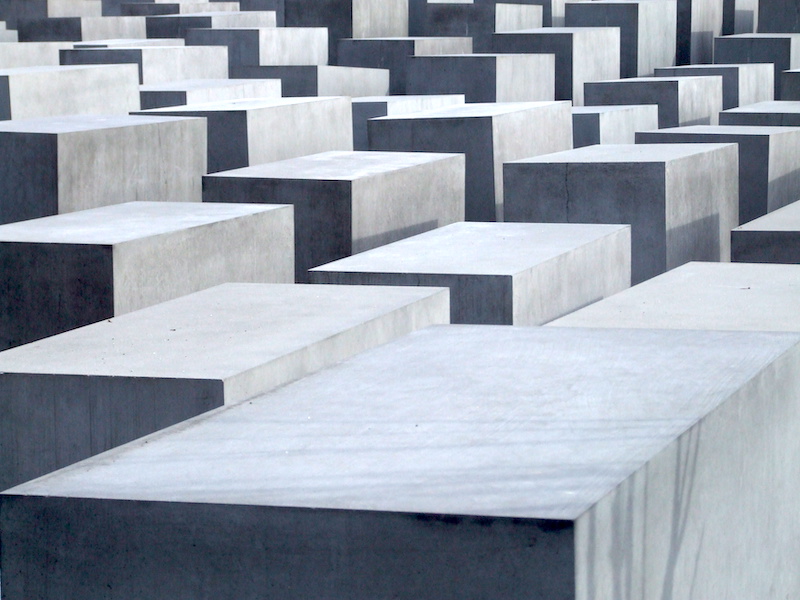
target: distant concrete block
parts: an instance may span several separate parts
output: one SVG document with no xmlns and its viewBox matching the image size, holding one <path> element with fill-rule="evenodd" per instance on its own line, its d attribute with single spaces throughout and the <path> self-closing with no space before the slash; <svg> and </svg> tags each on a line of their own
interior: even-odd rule
<svg viewBox="0 0 800 600">
<path fill-rule="evenodd" d="M 573 146 L 577 148 L 597 144 L 630 144 L 635 142 L 635 132 L 658 128 L 658 107 L 654 105 L 619 105 L 617 106 L 585 106 L 572 108 L 573 126 Z"/>
<path fill-rule="evenodd" d="M 550 54 L 463 54 L 410 57 L 406 90 L 412 94 L 442 94 L 463 93 L 468 103 L 482 102 L 546 101 L 555 99 L 555 56 Z"/>
<path fill-rule="evenodd" d="M 206 171 L 206 128 L 203 120 L 150 117 L 116 116 L 68 116 L 64 117 L 0 122 L 0 224 L 132 201 L 199 201 L 201 197 L 201 177 Z"/>
<path fill-rule="evenodd" d="M 504 53 L 542 53 L 555 55 L 556 100 L 572 100 L 575 105 L 584 105 L 584 82 L 612 79 L 620 78 L 620 30 L 615 27 L 586 27 L 564 28 L 554 27 L 496 34 L 493 38 L 494 51 Z"/>
<path fill-rule="evenodd" d="M 737 143 L 739 147 L 739 224 L 745 223 L 792 202 L 800 198 L 800 129 L 780 127 L 728 126 L 691 126 L 636 133 L 636 143 Z"/>
<path fill-rule="evenodd" d="M 630 286 L 630 227 L 618 225 L 487 223 L 456 223 L 312 269 L 309 273 L 312 283 L 445 286 L 450 288 L 451 323 L 523 325 L 539 325 Z"/>
<path fill-rule="evenodd" d="M 733 64 L 742 63 L 774 63 L 774 99 L 781 99 L 781 73 L 786 70 L 800 68 L 800 34 L 770 34 L 754 33 L 752 34 L 742 34 L 719 37 L 714 40 L 714 62 L 722 64 L 729 63 Z"/>
<path fill-rule="evenodd" d="M 464 156 L 422 153 L 378 152 L 330 152 L 213 174 L 203 178 L 203 200 L 208 202 L 265 203 L 292 204 L 295 208 L 296 281 L 308 282 L 307 269 L 464 219 Z"/>
<path fill-rule="evenodd" d="M 800 101 L 777 101 L 762 102 L 723 111 L 719 116 L 720 125 L 778 126 L 800 127 Z"/>
<path fill-rule="evenodd" d="M 352 121 L 350 100 L 343 97 L 317 98 L 246 99 L 153 109 L 139 113 L 151 116 L 189 116 L 206 118 L 208 129 L 208 173 L 290 158 L 331 150 L 352 150 Z"/>
<path fill-rule="evenodd" d="M 476 2 L 469 0 L 459 0 L 461 1 L 427 2 L 425 30 L 427 36 L 471 36 L 475 52 L 492 52 L 492 37 L 494 33 L 539 28 L 543 27 L 543 7 L 533 3 L 506 3 L 490 1 Z"/>
<path fill-rule="evenodd" d="M 0 0 L 0 13 L 8 28 L 16 29 L 19 19 L 41 19 L 72 16 L 100 16 L 102 12 L 102 5 L 100 0 L 83 0 L 79 2 L 72 0 Z"/>
<path fill-rule="evenodd" d="M 688 65 L 676 67 L 656 68 L 655 75 L 659 77 L 698 76 L 718 75 L 722 77 L 723 109 L 738 107 L 763 101 L 770 101 L 774 99 L 774 73 L 772 65 L 764 64 L 734 64 L 728 65 L 720 64 L 718 65 Z"/>
<path fill-rule="evenodd" d="M 677 37 L 676 44 L 678 65 L 710 63 L 716 62 L 715 37 L 722 35 L 724 16 L 724 5 L 727 0 L 678 0 L 677 11 Z"/>
<path fill-rule="evenodd" d="M 620 28 L 620 77 L 652 76 L 655 68 L 674 65 L 676 60 L 677 0 L 597 0 L 593 2 L 565 2 L 565 22 L 567 27 L 583 27 L 616 26 Z"/>
<path fill-rule="evenodd" d="M 800 454 L 797 333 L 597 330 L 541 327 L 449 326 L 417 332 L 249 402 L 222 410 L 2 494 L 3 591 L 10 599 L 36 597 L 42 589 L 63 600 L 98 599 L 109 590 L 135 589 L 139 600 L 210 597 L 257 597 L 269 588 L 284 600 L 316 598 L 388 598 L 439 600 L 443 598 L 590 598 L 620 598 L 619 589 L 641 590 L 645 599 L 671 592 L 675 598 L 735 597 L 745 587 L 757 598 L 794 596 L 798 587 L 791 575 L 798 528 L 795 510 L 800 487 L 792 457 Z"/>
<path fill-rule="evenodd" d="M 762 0 L 757 4 L 758 14 L 758 26 L 757 31 L 760 33 L 800 33 L 800 6 L 794 0 Z"/>
<path fill-rule="evenodd" d="M 228 12 L 239 11 L 240 7 L 238 2 L 221 2 L 217 1 L 205 2 L 189 2 L 181 0 L 174 2 L 155 2 L 149 1 L 127 2 L 123 2 L 120 7 L 120 13 L 124 16 L 142 16 L 195 13 L 202 12 Z"/>
<path fill-rule="evenodd" d="M 282 98 L 280 79 L 193 79 L 166 83 L 140 86 L 140 96 L 142 109 L 147 109 L 210 102 L 220 102 L 250 98 Z"/>
<path fill-rule="evenodd" d="M 317 65 L 315 66 L 250 66 L 236 67 L 231 70 L 231 76 L 243 78 L 277 78 L 281 80 L 284 96 L 299 97 L 340 95 L 354 97 L 361 96 L 384 95 L 389 93 L 390 78 L 389 71 L 385 69 Z"/>
<path fill-rule="evenodd" d="M 800 264 L 800 202 L 795 202 L 732 230 L 731 237 L 733 261 L 751 263 L 785 263 Z M 800 313 L 795 305 L 793 311 L 794 317 Z M 791 300 L 795 300 L 800 296 L 794 295 Z M 798 272 L 794 271 L 797 278 Z"/>
<path fill-rule="evenodd" d="M 186 41 L 182 38 L 163 38 L 159 39 L 137 38 L 116 38 L 112 39 L 106 39 L 66 43 L 68 48 L 137 48 L 155 46 L 184 46 Z"/>
<path fill-rule="evenodd" d="M 533 103 L 501 103 L 469 104 L 405 115 L 390 116 L 369 120 L 370 148 L 374 150 L 430 152 L 460 152 L 466 155 L 466 219 L 473 221 L 503 221 L 503 187 L 502 166 L 504 162 L 572 148 L 572 120 L 569 102 L 537 102 Z"/>
<path fill-rule="evenodd" d="M 0 404 L 4 417 L 0 422 L 0 489 L 25 481 L 223 405 L 240 402 L 419 328 L 448 322 L 449 306 L 447 289 L 240 283 L 222 285 L 0 353 Z"/>
<path fill-rule="evenodd" d="M 292 208 L 174 202 L 136 202 L 110 206 L 0 226 L 0 349 L 6 349 L 139 309 L 229 281 L 247 282 L 289 283 L 294 281 L 294 244 Z"/>
<path fill-rule="evenodd" d="M 43 41 L 83 41 L 119 38 L 147 38 L 146 31 L 145 17 L 131 16 L 113 16 L 109 17 L 93 16 L 77 16 L 40 19 L 20 19 L 18 26 L 18 33 L 20 42 Z"/>
<path fill-rule="evenodd" d="M 216 12 L 175 15 L 153 16 L 146 18 L 146 38 L 185 38 L 192 29 L 223 28 L 252 28 L 277 27 L 277 19 L 275 11 L 258 11 L 226 12 Z"/>
<path fill-rule="evenodd" d="M 658 128 L 691 125 L 718 125 L 719 113 L 722 109 L 722 76 L 700 76 L 698 77 L 644 77 L 605 81 L 588 82 L 585 86 L 585 101 L 587 105 L 611 105 L 654 104 L 658 105 L 659 119 Z"/>
<path fill-rule="evenodd" d="M 59 50 L 73 47 L 72 42 L 39 42 L 17 43 L 0 43 L 0 69 L 46 66 L 60 66 Z"/>
<path fill-rule="evenodd" d="M 599 223 L 627 223 L 632 225 L 632 282 L 637 283 L 692 260 L 730 261 L 730 231 L 738 222 L 738 147 L 734 144 L 654 144 L 650 145 L 598 145 L 507 163 L 504 167 L 506 220 L 518 222 Z"/>
</svg>

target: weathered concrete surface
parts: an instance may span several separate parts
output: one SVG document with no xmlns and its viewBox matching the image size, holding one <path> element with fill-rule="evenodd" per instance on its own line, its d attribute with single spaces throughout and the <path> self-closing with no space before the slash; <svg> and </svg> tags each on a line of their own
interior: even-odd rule
<svg viewBox="0 0 800 600">
<path fill-rule="evenodd" d="M 800 101 L 777 101 L 762 102 L 723 111 L 719 115 L 720 125 L 776 126 L 800 127 Z"/>
<path fill-rule="evenodd" d="M 774 63 L 774 99 L 781 99 L 781 72 L 787 70 L 800 68 L 800 33 L 790 34 L 777 33 L 773 34 L 750 33 L 719 37 L 714 40 L 714 62 L 719 63 Z"/>
<path fill-rule="evenodd" d="M 238 100 L 246 98 L 282 98 L 280 79 L 193 79 L 160 84 L 143 85 L 139 86 L 142 109 L 147 109 L 210 102 L 222 102 L 230 100 Z"/>
<path fill-rule="evenodd" d="M 784 207 L 734 229 L 731 234 L 732 252 L 732 260 L 739 262 L 760 263 L 785 263 L 800 264 L 800 205 L 797 201 Z"/>
<path fill-rule="evenodd" d="M 26 43 L 6 43 L 0 44 L 0 69 L 41 66 L 59 66 L 59 50 L 73 46 L 72 42 L 30 42 Z"/>
<path fill-rule="evenodd" d="M 634 143 L 636 132 L 658 128 L 658 107 L 654 105 L 613 105 L 611 106 L 588 106 L 572 108 L 573 124 L 573 146 L 577 148 L 597 144 L 627 144 Z"/>
<path fill-rule="evenodd" d="M 723 109 L 732 108 L 774 99 L 774 70 L 771 64 L 719 64 L 717 65 L 686 65 L 677 67 L 655 68 L 655 75 L 659 77 L 696 76 L 718 75 L 722 77 L 723 87 L 722 91 L 723 99 Z"/>
</svg>

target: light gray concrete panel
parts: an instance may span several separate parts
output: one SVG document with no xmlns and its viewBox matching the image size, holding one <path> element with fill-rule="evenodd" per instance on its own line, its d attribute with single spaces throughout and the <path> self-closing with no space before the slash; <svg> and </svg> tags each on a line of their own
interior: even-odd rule
<svg viewBox="0 0 800 600">
<path fill-rule="evenodd" d="M 206 171 L 206 125 L 201 119 L 124 116 L 68 116 L 5 122 L 0 125 L 0 146 L 3 150 L 0 166 L 0 224 L 132 201 L 200 202 L 201 196 L 201 177 Z"/>
<path fill-rule="evenodd" d="M 800 128 L 737 126 L 691 126 L 636 133 L 636 143 L 737 143 L 739 147 L 739 224 L 745 223 L 792 202 L 800 198 Z"/>
<path fill-rule="evenodd" d="M 771 34 L 751 33 L 719 37 L 714 40 L 714 62 L 723 64 L 728 63 L 734 64 L 741 63 L 774 63 L 774 99 L 781 99 L 781 72 L 787 70 L 800 68 L 800 34 Z"/>
<path fill-rule="evenodd" d="M 29 42 L 27 43 L 6 43 L 0 44 L 0 68 L 4 69 L 40 66 L 59 66 L 59 50 L 72 47 L 72 42 Z"/>
<path fill-rule="evenodd" d="M 800 202 L 795 202 L 734 229 L 731 234 L 732 254 L 732 260 L 739 262 L 756 263 L 785 263 L 800 264 Z M 795 270 L 795 276 L 800 277 Z"/>
<path fill-rule="evenodd" d="M 721 65 L 687 65 L 676 67 L 656 68 L 655 75 L 659 77 L 718 75 L 723 78 L 723 109 L 727 109 L 751 104 L 763 101 L 770 101 L 774 99 L 774 71 L 772 65 L 764 64 L 741 64 Z"/>
<path fill-rule="evenodd" d="M 101 598 L 109 589 L 136 589 L 139 598 L 194 598 L 200 595 L 250 597 L 270 588 L 288 599 L 317 597 L 430 599 L 453 598 L 619 598 L 622 584 L 650 599 L 669 589 L 675 598 L 733 596 L 746 588 L 749 597 L 769 597 L 772 590 L 793 597 L 800 586 L 792 567 L 797 548 L 796 498 L 800 490 L 792 458 L 800 449 L 796 430 L 799 417 L 798 334 L 449 326 L 420 331 L 248 403 L 218 411 L 7 492 L 2 497 L 3 586 L 11 600 L 46 589 L 64 598 Z"/>
<path fill-rule="evenodd" d="M 450 288 L 451 323 L 538 325 L 630 286 L 630 227 L 607 225 L 491 223 L 456 223 L 312 269 L 309 273 L 312 283 L 445 286 Z"/>
<path fill-rule="evenodd" d="M 422 153 L 384 152 L 330 152 L 209 175 L 203 178 L 203 199 L 207 202 L 267 203 L 292 204 L 295 208 L 296 281 L 308 281 L 308 269 L 366 250 L 464 219 L 464 156 Z"/>
<path fill-rule="evenodd" d="M 508 163 L 504 165 L 506 192 L 506 221 L 526 222 L 627 223 L 632 225 L 632 282 L 637 283 L 691 260 L 730 261 L 730 230 L 737 225 L 738 213 L 738 148 L 736 144 L 649 144 L 645 145 L 597 145 Z"/>
<path fill-rule="evenodd" d="M 559 100 L 572 100 L 575 105 L 584 105 L 584 82 L 612 79 L 620 78 L 620 32 L 618 27 L 553 27 L 505 33 L 498 33 L 493 36 L 493 51 L 503 53 L 542 53 L 555 55 L 556 94 L 555 98 Z"/>
<path fill-rule="evenodd" d="M 504 162 L 572 148 L 572 126 L 569 102 L 539 102 L 534 103 L 491 103 L 471 104 L 396 116 L 372 119 L 369 123 L 370 148 L 374 150 L 439 152 L 460 152 L 466 155 L 466 219 L 473 221 L 503 221 L 503 187 L 502 166 Z"/>
<path fill-rule="evenodd" d="M 800 101 L 777 101 L 762 102 L 723 111 L 719 115 L 720 125 L 776 126 L 800 127 Z"/>
<path fill-rule="evenodd" d="M 258 10 L 254 11 L 230 12 L 217 12 L 146 17 L 146 38 L 185 38 L 191 30 L 205 28 L 251 28 L 276 27 L 277 23 L 276 11 L 267 10 Z"/>
<path fill-rule="evenodd" d="M 350 286 L 305 286 L 293 284 L 238 284 L 226 284 L 0 353 L 0 458 L 0 488 L 4 489 L 216 407 L 245 400 L 421 327 L 449 321 L 449 290 L 437 288 Z"/>
<path fill-rule="evenodd" d="M 384 69 L 322 65 L 310 66 L 238 66 L 231 69 L 231 76 L 243 78 L 280 78 L 284 96 L 301 97 L 333 95 L 358 96 L 383 95 L 389 94 L 390 80 L 389 70 Z"/>
<path fill-rule="evenodd" d="M 634 143 L 636 132 L 658 128 L 658 107 L 654 105 L 618 105 L 616 106 L 593 106 L 573 107 L 572 111 L 573 121 L 573 144 L 575 148 L 598 144 L 627 144 Z"/>
<path fill-rule="evenodd" d="M 46 41 L 86 41 L 119 38 L 147 38 L 145 17 L 135 16 L 68 16 L 60 17 L 25 19 L 20 19 L 18 26 L 19 40 L 23 42 Z"/>
<path fill-rule="evenodd" d="M 689 125 L 718 125 L 719 113 L 722 109 L 722 76 L 697 76 L 695 77 L 643 77 L 606 81 L 587 82 L 585 86 L 585 101 L 587 105 L 657 104 L 659 111 L 659 128 Z"/>
<path fill-rule="evenodd" d="M 278 98 L 282 97 L 281 82 L 277 79 L 192 79 L 161 84 L 143 85 L 139 87 L 142 109 L 147 109 L 210 102 L 218 102 L 248 98 Z"/>
<path fill-rule="evenodd" d="M 210 173 L 333 150 L 352 150 L 352 120 L 350 99 L 342 97 L 247 99 L 197 104 L 148 110 L 140 113 L 151 116 L 185 116 L 206 117 L 208 125 L 208 172 Z"/>
</svg>

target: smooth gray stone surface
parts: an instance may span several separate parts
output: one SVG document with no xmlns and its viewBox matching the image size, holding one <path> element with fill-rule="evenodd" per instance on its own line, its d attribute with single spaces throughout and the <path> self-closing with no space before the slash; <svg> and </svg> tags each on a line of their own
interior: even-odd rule
<svg viewBox="0 0 800 600">
<path fill-rule="evenodd" d="M 146 17 L 146 38 L 185 38 L 192 29 L 242 28 L 277 27 L 277 12 L 268 10 L 258 10 L 256 11 L 228 12 L 213 12 L 190 14 L 154 16 Z"/>
<path fill-rule="evenodd" d="M 641 77 L 608 81 L 597 81 L 587 82 L 585 86 L 585 104 L 590 105 L 610 105 L 657 104 L 659 109 L 659 128 L 689 125 L 718 124 L 718 116 L 722 108 L 722 76 L 696 76 L 694 77 Z"/>
<path fill-rule="evenodd" d="M 206 118 L 208 129 L 208 172 L 210 173 L 333 150 L 352 150 L 352 120 L 350 100 L 344 97 L 321 97 L 315 98 L 246 99 L 204 103 L 148 110 L 139 114 L 154 116 L 189 116 Z"/>
<path fill-rule="evenodd" d="M 782 99 L 781 84 L 781 73 L 786 70 L 800 68 L 800 33 L 788 34 L 745 33 L 714 38 L 714 63 L 774 63 L 774 99 Z"/>
<path fill-rule="evenodd" d="M 478 103 L 373 119 L 369 123 L 370 149 L 375 150 L 429 152 L 464 152 L 466 159 L 466 219 L 473 221 L 503 221 L 503 185 L 502 166 L 504 162 L 572 148 L 572 122 L 569 102 L 502 103 Z"/>
<path fill-rule="evenodd" d="M 238 284 L 219 286 L 0 353 L 0 489 L 25 481 L 225 404 L 240 402 L 429 324 L 449 322 L 449 293 L 446 289 L 358 286 L 305 286 L 293 284 Z"/>
<path fill-rule="evenodd" d="M 634 143 L 636 132 L 658 128 L 658 107 L 654 105 L 619 105 L 617 106 L 585 106 L 572 108 L 573 126 L 573 146 L 577 148 L 597 144 L 627 144 Z"/>
<path fill-rule="evenodd" d="M 293 210 L 287 206 L 265 206 L 172 202 L 133 202 L 0 226 L 0 349 L 6 349 L 155 304 L 226 282 L 290 283 L 294 281 L 294 259 Z"/>
<path fill-rule="evenodd" d="M 522 222 L 629 223 L 632 227 L 632 282 L 637 283 L 692 260 L 730 261 L 730 231 L 738 223 L 738 146 L 733 144 L 639 144 L 635 145 L 600 145 L 510 162 L 504 165 L 506 221 Z"/>
<path fill-rule="evenodd" d="M 206 125 L 201 119 L 148 116 L 103 116 L 87 115 L 0 122 L 0 224 L 132 201 L 201 201 L 201 177 L 206 171 Z"/>
<path fill-rule="evenodd" d="M 795 202 L 784 207 L 734 229 L 731 234 L 732 254 L 732 260 L 739 262 L 762 263 L 785 263 L 800 264 L 800 202 Z"/>
<path fill-rule="evenodd" d="M 800 32 L 800 6 L 792 0 L 763 0 L 757 4 L 758 16 L 758 31 L 763 33 L 768 32 L 775 32 L 796 33 Z"/>
<path fill-rule="evenodd" d="M 278 98 L 282 96 L 280 79 L 191 79 L 160 84 L 145 85 L 139 86 L 142 109 L 156 108 L 210 102 L 216 102 L 249 98 Z"/>
<path fill-rule="evenodd" d="M 451 291 L 451 323 L 538 325 L 628 287 L 630 283 L 630 227 L 614 225 L 488 223 L 456 223 L 318 267 L 309 272 L 311 283 L 448 286 Z"/>
<path fill-rule="evenodd" d="M 723 78 L 723 109 L 727 109 L 763 101 L 770 101 L 774 99 L 774 70 L 770 64 L 719 64 L 717 65 L 688 65 L 673 67 L 655 68 L 655 76 L 662 77 L 718 75 Z"/>
<path fill-rule="evenodd" d="M 492 52 L 492 35 L 497 32 L 539 28 L 544 26 L 544 8 L 533 2 L 507 3 L 492 1 L 473 2 L 427 2 L 424 32 L 428 36 L 457 36 L 468 35 L 472 37 L 474 49 L 478 52 Z"/>
<path fill-rule="evenodd" d="M 86 41 L 119 38 L 147 38 L 145 17 L 137 16 L 66 16 L 62 17 L 36 18 L 32 19 L 20 19 L 18 26 L 19 42 L 39 41 Z"/>
<path fill-rule="evenodd" d="M 800 449 L 796 428 L 800 414 L 799 338 L 798 334 L 449 326 L 420 331 L 249 402 L 207 415 L 7 492 L 2 497 L 3 588 L 12 600 L 47 589 L 63 598 L 101 598 L 109 589 L 136 589 L 139 598 L 222 596 L 254 597 L 267 588 L 284 598 L 492 598 L 617 598 L 619 578 L 648 599 L 671 589 L 674 598 L 734 596 L 744 589 L 750 598 L 798 592 L 792 568 L 798 547 L 796 507 L 800 485 L 792 458 Z"/>
<path fill-rule="evenodd" d="M 280 78 L 284 96 L 302 97 L 315 96 L 334 96 L 339 95 L 355 97 L 359 96 L 384 95 L 389 94 L 390 76 L 388 69 L 380 69 L 344 66 L 316 65 L 282 66 L 236 66 L 231 69 L 231 76 L 241 78 Z"/>
<path fill-rule="evenodd" d="M 568 327 L 712 330 L 800 332 L 800 265 L 766 265 L 760 264 L 691 262 L 554 321 L 547 325 Z"/>
<path fill-rule="evenodd" d="M 762 102 L 723 111 L 719 115 L 720 125 L 774 126 L 800 127 L 800 101 L 777 101 Z"/>
<path fill-rule="evenodd" d="M 800 100 L 800 69 L 795 69 L 793 70 L 786 70 L 781 73 L 781 96 L 780 100 L 784 100 L 795 101 Z M 767 99 L 771 100 L 772 98 Z"/>
<path fill-rule="evenodd" d="M 572 100 L 575 105 L 590 104 L 584 100 L 584 82 L 614 79 L 620 78 L 620 30 L 616 27 L 552 27 L 546 28 L 499 33 L 493 36 L 493 51 L 504 53 L 542 53 L 555 55 L 555 73 L 556 79 L 555 96 L 556 100 Z"/>
<path fill-rule="evenodd" d="M 210 202 L 266 203 L 290 204 L 294 206 L 295 234 L 295 277 L 298 282 L 308 282 L 307 269 L 464 219 L 465 176 L 463 156 L 449 153 L 355 152 L 328 152 L 213 174 L 203 178 L 203 201 Z"/>
<path fill-rule="evenodd" d="M 636 143 L 737 143 L 739 147 L 739 224 L 745 223 L 792 202 L 800 198 L 800 128 L 720 125 L 722 126 L 697 126 L 670 128 L 654 131 L 644 131 L 636 134 Z"/>
</svg>

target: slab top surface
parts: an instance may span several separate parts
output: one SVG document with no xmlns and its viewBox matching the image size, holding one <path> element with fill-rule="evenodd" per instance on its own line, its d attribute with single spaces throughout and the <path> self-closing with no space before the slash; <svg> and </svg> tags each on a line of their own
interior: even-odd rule
<svg viewBox="0 0 800 600">
<path fill-rule="evenodd" d="M 800 201 L 796 201 L 738 227 L 733 231 L 777 231 L 796 232 L 800 233 Z"/>
<path fill-rule="evenodd" d="M 728 113 L 796 113 L 800 112 L 800 101 L 772 100 L 774 101 L 765 101 L 729 109 L 722 111 Z"/>
<path fill-rule="evenodd" d="M 644 107 L 655 107 L 655 105 L 645 104 L 633 104 L 629 105 L 615 105 L 593 106 L 573 106 L 572 109 L 573 114 L 591 114 L 617 112 L 622 112 L 640 109 Z M 603 0 L 594 0 L 598 2 Z"/>
<path fill-rule="evenodd" d="M 47 134 L 65 134 L 104 129 L 113 129 L 179 121 L 188 118 L 192 120 L 196 117 L 133 115 L 66 115 L 58 116 L 4 121 L 0 122 L 0 132 Z"/>
<path fill-rule="evenodd" d="M 702 154 L 728 146 L 729 144 L 699 143 L 685 143 L 681 144 L 600 144 L 507 162 L 506 164 L 545 163 L 643 163 L 654 162 L 659 163 Z"/>
<path fill-rule="evenodd" d="M 0 372 L 103 375 L 110 376 L 172 377 L 221 380 L 287 355 L 421 300 L 446 291 L 441 288 L 236 283 L 219 286 L 5 351 L 0 353 Z"/>
<path fill-rule="evenodd" d="M 759 136 L 782 135 L 792 134 L 794 129 L 789 127 L 771 126 L 724 125 L 692 125 L 650 130 L 651 132 L 658 133 L 695 134 L 729 136 Z"/>
<path fill-rule="evenodd" d="M 214 112 L 226 112 L 254 110 L 322 102 L 343 97 L 327 97 L 320 96 L 314 97 L 268 98 L 251 98 L 215 101 L 202 103 L 195 103 L 186 105 L 149 109 L 145 111 L 137 111 L 137 114 L 172 114 Z"/>
<path fill-rule="evenodd" d="M 130 65 L 114 64 L 107 65 L 101 64 L 93 64 L 89 65 L 52 65 L 8 68 L 0 69 L 0 77 L 39 73 L 54 73 L 74 71 L 94 69 L 118 69 L 122 68 L 127 69 Z"/>
<path fill-rule="evenodd" d="M 783 331 L 800 332 L 800 265 L 785 265 L 734 263 L 708 263 L 695 262 L 686 264 L 549 323 L 548 326 L 590 327 L 613 327 L 758 331 Z"/>
<path fill-rule="evenodd" d="M 449 225 L 345 258 L 311 270 L 314 271 L 402 273 L 513 275 L 564 254 L 580 246 L 617 232 L 627 226 L 615 225 L 492 223 L 463 222 Z"/>
<path fill-rule="evenodd" d="M 475 103 L 450 106 L 401 115 L 397 115 L 385 117 L 379 117 L 373 120 L 430 119 L 455 119 L 477 117 L 489 117 L 533 109 L 544 106 L 558 104 L 570 104 L 570 101 L 539 101 L 537 102 Z"/>
<path fill-rule="evenodd" d="M 217 410 L 10 490 L 14 494 L 452 514 L 574 520 L 787 351 L 796 357 L 800 334 L 579 329 L 488 326 L 438 326 L 416 332 L 265 395 L 230 408 Z"/>
<path fill-rule="evenodd" d="M 249 85 L 260 85 L 267 81 L 281 81 L 278 79 L 267 80 L 261 79 L 257 80 L 251 79 L 192 79 L 144 85 L 139 86 L 140 91 L 145 92 L 174 91 L 187 91 L 199 89 L 220 88 L 225 88 Z"/>
</svg>

